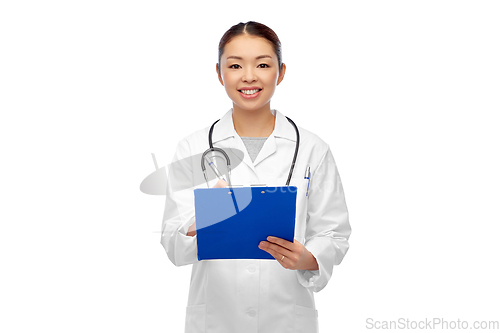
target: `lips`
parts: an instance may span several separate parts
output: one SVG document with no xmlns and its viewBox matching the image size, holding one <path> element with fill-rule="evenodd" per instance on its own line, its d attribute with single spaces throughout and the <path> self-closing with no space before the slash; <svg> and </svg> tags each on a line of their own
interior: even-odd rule
<svg viewBox="0 0 500 333">
<path fill-rule="evenodd" d="M 243 93 L 249 95 L 253 94 L 263 89 L 259 88 L 261 87 L 254 86 L 250 86 L 252 87 L 243 87 L 237 90 L 241 93 Z"/>
<path fill-rule="evenodd" d="M 238 90 L 241 96 L 246 99 L 250 99 L 255 98 L 259 95 L 262 90 L 263 89 L 257 88 L 253 89 L 244 89 Z"/>
<path fill-rule="evenodd" d="M 257 86 L 245 86 L 243 87 L 242 87 L 236 90 L 246 90 L 259 89 L 263 89 Z"/>
</svg>

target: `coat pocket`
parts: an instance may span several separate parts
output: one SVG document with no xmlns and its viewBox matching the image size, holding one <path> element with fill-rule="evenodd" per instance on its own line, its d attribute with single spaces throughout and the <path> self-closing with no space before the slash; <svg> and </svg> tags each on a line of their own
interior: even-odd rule
<svg viewBox="0 0 500 333">
<path fill-rule="evenodd" d="M 294 333 L 318 333 L 318 313 L 316 309 L 306 307 L 295 304 L 294 307 L 295 318 L 294 319 Z"/>
<path fill-rule="evenodd" d="M 206 304 L 201 304 L 199 305 L 187 306 L 186 311 L 185 329 L 185 333 L 205 333 L 206 308 Z"/>
</svg>

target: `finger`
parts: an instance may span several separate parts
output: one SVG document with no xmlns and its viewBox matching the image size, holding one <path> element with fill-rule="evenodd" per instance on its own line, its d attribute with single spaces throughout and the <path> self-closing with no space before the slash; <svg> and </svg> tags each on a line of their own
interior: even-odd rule
<svg viewBox="0 0 500 333">
<path fill-rule="evenodd" d="M 269 242 L 277 244 L 287 249 L 292 251 L 294 250 L 296 246 L 295 247 L 294 243 L 290 242 L 287 240 L 280 238 L 272 236 L 268 236 L 267 239 Z"/>
<path fill-rule="evenodd" d="M 227 186 L 228 184 L 225 180 L 221 179 L 219 179 L 217 183 L 212 187 L 215 188 L 223 188 Z"/>
<path fill-rule="evenodd" d="M 282 266 L 286 268 L 287 264 L 289 259 L 286 256 L 286 255 L 280 253 L 272 249 L 266 249 L 265 251 L 272 255 Z M 287 261 L 287 263 L 284 262 Z M 283 257 L 283 261 L 282 259 Z"/>
<path fill-rule="evenodd" d="M 293 252 L 279 245 L 272 243 L 264 241 L 262 241 L 259 246 L 259 248 L 260 248 L 267 251 L 267 250 L 271 250 L 278 254 L 280 259 L 283 254 L 287 257 L 291 258 L 295 258 L 296 257 Z"/>
</svg>

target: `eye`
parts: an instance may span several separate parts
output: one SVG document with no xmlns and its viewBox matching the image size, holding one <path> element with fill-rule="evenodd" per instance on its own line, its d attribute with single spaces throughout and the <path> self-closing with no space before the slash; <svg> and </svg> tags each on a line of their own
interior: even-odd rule
<svg viewBox="0 0 500 333">
<path fill-rule="evenodd" d="M 229 68 L 236 69 L 241 66 L 237 65 L 239 64 L 234 64 L 230 66 L 229 67 Z"/>
<path fill-rule="evenodd" d="M 267 68 L 271 66 L 267 66 L 269 65 L 263 63 L 264 64 L 260 64 L 259 63 L 258 68 Z"/>
</svg>

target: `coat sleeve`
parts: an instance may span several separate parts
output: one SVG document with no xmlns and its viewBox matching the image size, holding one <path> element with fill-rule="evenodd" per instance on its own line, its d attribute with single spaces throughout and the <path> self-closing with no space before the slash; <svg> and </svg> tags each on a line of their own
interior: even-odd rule
<svg viewBox="0 0 500 333">
<path fill-rule="evenodd" d="M 187 235 L 188 228 L 195 222 L 193 172 L 189 145 L 188 141 L 185 139 L 178 143 L 174 157 L 168 168 L 166 198 L 164 213 L 161 232 L 161 243 L 166 251 L 169 258 L 175 266 L 179 266 L 191 264 L 198 261 L 197 252 L 197 236 L 192 237 Z"/>
<path fill-rule="evenodd" d="M 306 220 L 305 246 L 314 256 L 318 262 L 319 270 L 314 271 L 306 270 L 297 270 L 297 276 L 300 283 L 305 287 L 311 289 L 315 292 L 319 292 L 326 286 L 332 275 L 333 266 L 340 264 L 349 247 L 348 239 L 351 233 L 344 193 L 339 174 L 332 153 L 328 147 L 317 168 L 311 175 L 307 215 Z"/>
</svg>

